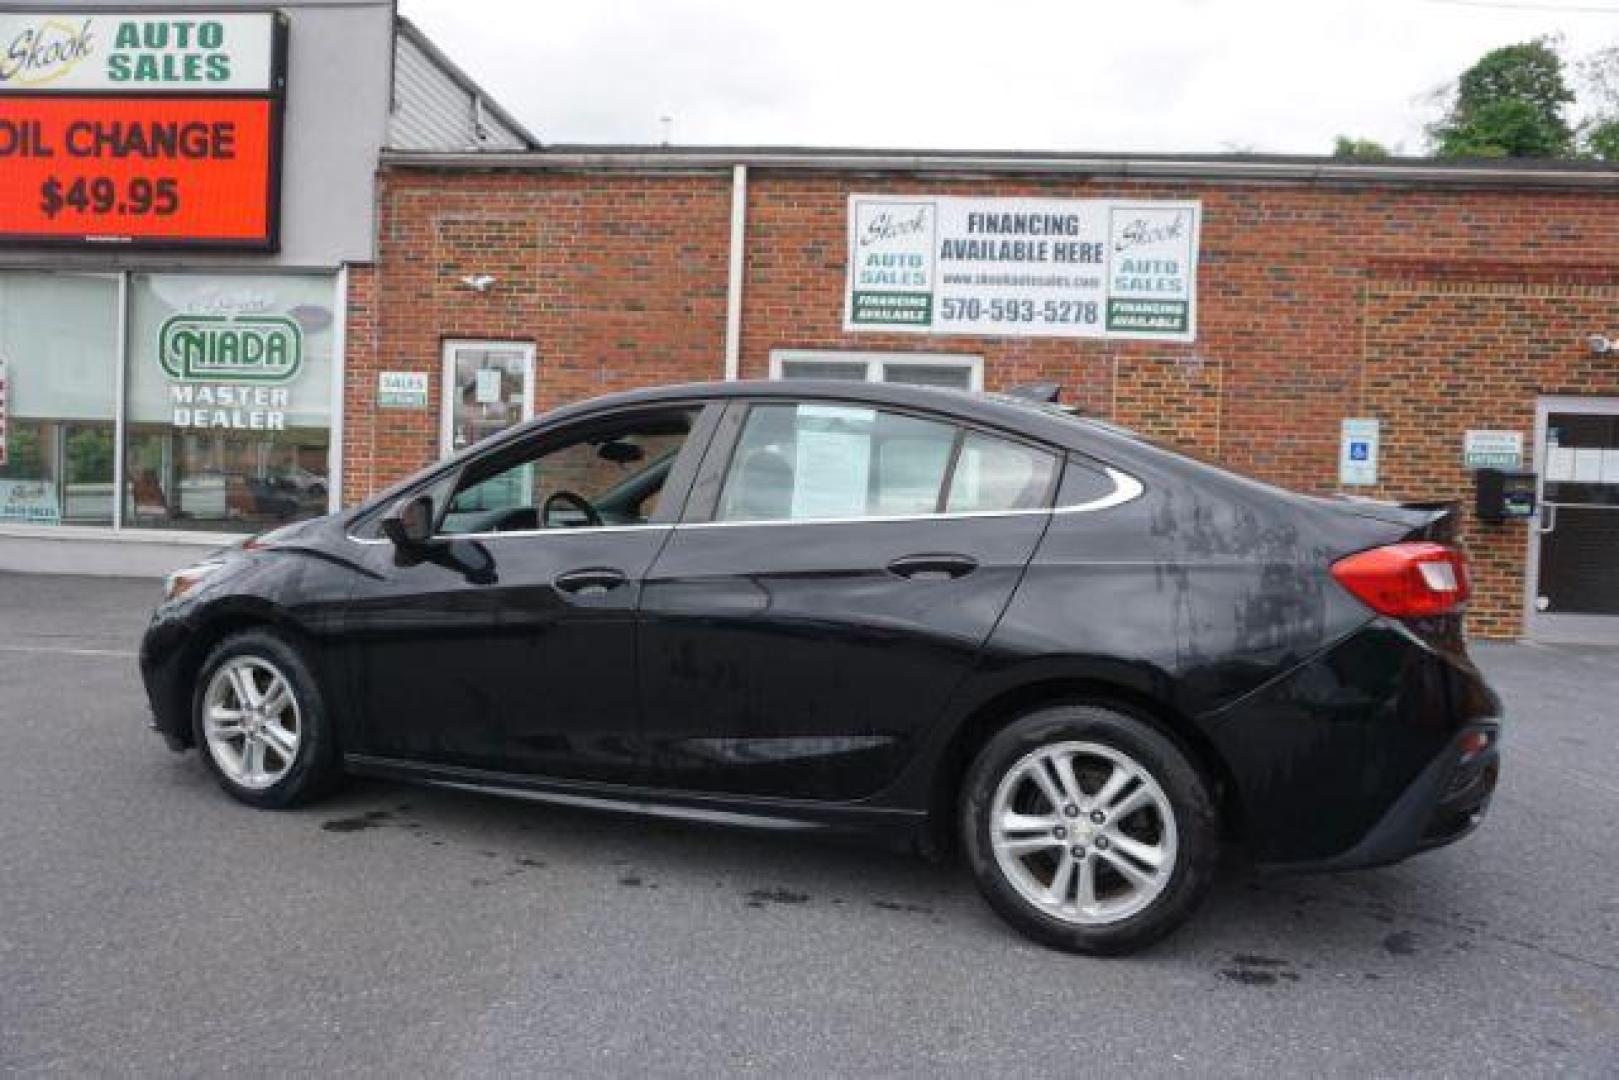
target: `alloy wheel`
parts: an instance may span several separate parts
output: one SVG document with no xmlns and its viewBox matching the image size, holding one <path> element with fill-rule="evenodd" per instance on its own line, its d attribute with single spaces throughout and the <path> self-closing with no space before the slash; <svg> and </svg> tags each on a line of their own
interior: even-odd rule
<svg viewBox="0 0 1619 1080">
<path fill-rule="evenodd" d="M 1141 912 L 1165 891 L 1175 868 L 1178 836 L 1173 808 L 1158 781 L 1138 762 L 1115 748 L 1091 742 L 1062 742 L 1038 748 L 1018 760 L 1000 780 L 990 806 L 989 833 L 997 865 L 1022 898 L 1049 916 L 1074 925 L 1097 926 L 1115 923 Z"/>
<path fill-rule="evenodd" d="M 286 675 L 264 657 L 233 656 L 218 667 L 210 680 L 203 699 L 203 728 L 211 757 L 227 779 L 248 789 L 261 790 L 272 786 L 286 775 L 297 755 L 304 728 L 297 698 Z"/>
</svg>

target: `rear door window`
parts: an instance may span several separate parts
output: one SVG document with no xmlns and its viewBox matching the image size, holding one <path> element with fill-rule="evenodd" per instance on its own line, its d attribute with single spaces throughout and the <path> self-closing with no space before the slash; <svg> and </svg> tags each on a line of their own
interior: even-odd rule
<svg viewBox="0 0 1619 1080">
<path fill-rule="evenodd" d="M 811 520 L 935 513 L 956 445 L 958 428 L 950 424 L 862 406 L 825 403 L 755 405 L 750 409 L 726 475 L 716 516 L 721 521 Z"/>
<path fill-rule="evenodd" d="M 728 467 L 715 516 L 719 521 L 773 521 L 850 519 L 928 514 L 1040 509 L 1049 506 L 1060 459 L 1048 450 L 951 424 L 860 404 L 806 403 L 753 405 L 748 413 Z"/>
<path fill-rule="evenodd" d="M 1057 457 L 1048 451 L 977 432 L 967 432 L 964 437 L 953 472 L 950 490 L 945 509 L 949 512 L 972 512 L 1038 509 L 1048 505 L 1057 467 Z"/>
</svg>

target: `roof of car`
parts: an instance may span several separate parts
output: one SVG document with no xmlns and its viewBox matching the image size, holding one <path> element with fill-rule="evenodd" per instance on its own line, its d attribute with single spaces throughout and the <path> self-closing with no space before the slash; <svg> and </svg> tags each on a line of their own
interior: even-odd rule
<svg viewBox="0 0 1619 1080">
<path fill-rule="evenodd" d="M 565 404 L 511 427 L 436 463 L 430 471 L 441 473 L 456 468 L 462 460 L 510 445 L 541 428 L 636 406 L 747 398 L 758 399 L 849 401 L 935 412 L 958 421 L 985 426 L 1096 456 L 1127 469 L 1144 458 L 1155 461 L 1177 457 L 1125 430 L 1097 419 L 1076 416 L 1055 404 L 1003 394 L 950 388 L 845 380 L 755 380 L 672 384 L 632 389 Z M 421 478 L 412 475 L 372 496 L 351 515 L 351 519 L 372 510 Z"/>
<path fill-rule="evenodd" d="M 1007 395 L 950 388 L 845 380 L 796 379 L 790 380 L 765 380 L 756 379 L 675 384 L 629 390 L 571 404 L 536 419 L 546 424 L 569 416 L 634 405 L 696 399 L 719 400 L 739 398 L 825 399 L 914 408 L 944 413 L 962 419 L 1067 443 L 1075 433 L 1073 424 L 1080 419 L 1052 404 Z M 1086 425 L 1093 432 L 1101 430 L 1099 425 Z"/>
</svg>

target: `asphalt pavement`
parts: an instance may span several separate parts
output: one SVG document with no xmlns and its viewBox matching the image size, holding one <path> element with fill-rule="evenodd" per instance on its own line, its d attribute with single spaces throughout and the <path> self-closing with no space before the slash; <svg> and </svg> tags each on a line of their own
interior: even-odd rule
<svg viewBox="0 0 1619 1080">
<path fill-rule="evenodd" d="M 1063 955 L 1021 940 L 981 903 L 963 871 L 850 843 L 733 831 L 364 781 L 304 811 L 256 813 L 224 797 L 193 754 L 173 755 L 147 729 L 134 655 L 155 582 L 0 574 L 0 1074 L 685 1075 L 1096 1075 L 1108 1070 L 1153 1075 L 1619 1074 L 1619 651 L 1484 644 L 1475 653 L 1509 704 L 1503 781 L 1490 818 L 1474 838 L 1392 868 L 1322 877 L 1259 877 L 1233 864 L 1193 923 L 1145 956 L 1108 962 Z"/>
</svg>

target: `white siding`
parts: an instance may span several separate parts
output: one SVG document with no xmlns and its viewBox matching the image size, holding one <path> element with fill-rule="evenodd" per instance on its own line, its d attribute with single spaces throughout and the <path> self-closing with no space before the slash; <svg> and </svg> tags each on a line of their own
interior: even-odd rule
<svg viewBox="0 0 1619 1080">
<path fill-rule="evenodd" d="M 524 150 L 530 145 L 524 135 L 503 122 L 479 95 L 446 70 L 402 28 L 395 38 L 394 98 L 386 142 L 390 149 L 440 151 L 494 150 Z"/>
</svg>

